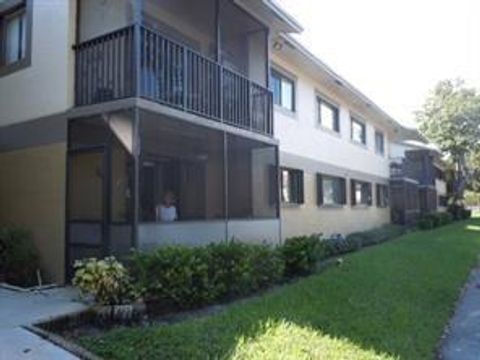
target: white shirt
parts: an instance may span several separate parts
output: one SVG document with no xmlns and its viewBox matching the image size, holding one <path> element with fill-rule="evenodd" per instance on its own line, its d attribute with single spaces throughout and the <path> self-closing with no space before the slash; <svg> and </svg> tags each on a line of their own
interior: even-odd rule
<svg viewBox="0 0 480 360">
<path fill-rule="evenodd" d="M 172 222 L 176 220 L 177 220 L 177 214 L 176 207 L 172 205 L 170 206 L 160 205 L 157 209 L 157 216 L 161 222 Z"/>
</svg>

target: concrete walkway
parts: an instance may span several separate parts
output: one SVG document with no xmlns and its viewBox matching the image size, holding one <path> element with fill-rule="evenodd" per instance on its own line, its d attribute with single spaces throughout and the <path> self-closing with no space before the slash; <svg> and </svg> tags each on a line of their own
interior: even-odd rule
<svg viewBox="0 0 480 360">
<path fill-rule="evenodd" d="M 77 358 L 68 352 L 21 327 L 24 325 L 28 325 L 54 317 L 64 315 L 84 309 L 86 307 L 81 303 L 76 301 L 77 295 L 72 288 L 60 288 L 37 292 L 18 292 L 2 289 L 0 287 L 0 360 L 7 359 L 11 360 L 24 359 L 48 360 L 53 359 L 65 359 L 69 360 Z"/>
<path fill-rule="evenodd" d="M 480 289 L 478 286 L 480 283 L 480 269 L 476 269 L 471 272 L 465 292 L 459 303 L 454 315 L 450 323 L 450 328 L 440 352 L 441 359 L 448 360 L 480 360 Z"/>
</svg>

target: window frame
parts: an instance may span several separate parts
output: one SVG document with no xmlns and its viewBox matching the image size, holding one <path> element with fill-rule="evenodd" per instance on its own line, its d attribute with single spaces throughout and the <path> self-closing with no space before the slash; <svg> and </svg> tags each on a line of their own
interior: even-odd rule
<svg viewBox="0 0 480 360">
<path fill-rule="evenodd" d="M 318 172 L 316 177 L 317 181 L 317 205 L 321 207 L 342 207 L 347 204 L 347 197 L 346 180 L 344 177 L 324 174 Z M 324 198 L 323 183 L 325 179 L 340 181 L 341 191 L 342 191 L 339 195 L 340 201 L 335 201 L 335 199 L 333 204 L 327 204 L 324 202 Z M 335 198 L 335 194 L 334 197 Z"/>
<path fill-rule="evenodd" d="M 7 0 L 4 4 L 0 5 L 0 78 L 30 66 L 31 64 L 32 30 L 32 0 Z M 22 14 L 25 16 L 24 25 L 22 29 L 25 33 L 25 53 L 22 58 L 9 64 L 6 64 L 5 54 L 6 38 L 6 25 L 9 19 L 13 18 Z"/>
<path fill-rule="evenodd" d="M 390 194 L 389 185 L 385 184 L 376 183 L 376 206 L 379 208 L 388 208 L 390 205 Z M 382 188 L 385 192 L 383 194 L 384 196 L 385 194 L 385 198 L 382 197 Z"/>
<path fill-rule="evenodd" d="M 271 68 L 270 77 L 271 75 L 271 90 L 273 94 L 273 102 L 276 107 L 280 108 L 285 111 L 292 113 L 296 113 L 296 81 L 294 77 L 285 73 L 284 71 L 279 70 L 276 68 Z M 292 86 L 291 109 L 285 106 L 282 102 L 282 85 L 281 87 L 283 81 L 289 82 Z M 275 77 L 279 79 L 280 83 L 280 93 L 279 95 L 280 103 L 275 103 L 275 88 L 273 85 Z"/>
<path fill-rule="evenodd" d="M 375 141 L 374 146 L 375 144 L 375 152 L 376 154 L 381 156 L 385 156 L 385 133 L 382 131 L 378 129 L 375 129 L 375 133 L 374 137 Z M 381 151 L 378 149 L 377 136 L 380 135 L 382 140 L 381 147 Z"/>
<path fill-rule="evenodd" d="M 280 183 L 281 203 L 288 205 L 300 205 L 304 204 L 304 174 L 303 170 L 285 167 L 280 167 Z M 284 174 L 285 170 L 288 174 L 288 180 L 289 182 L 288 187 L 289 199 L 285 199 L 284 194 L 284 186 L 285 188 L 284 179 Z M 296 181 L 299 186 L 295 190 L 294 187 Z M 298 177 L 296 180 L 292 181 L 294 177 Z M 297 190 L 296 192 L 293 191 Z"/>
<path fill-rule="evenodd" d="M 360 180 L 354 179 L 350 179 L 350 188 L 351 194 L 350 192 L 351 203 L 352 207 L 368 207 L 372 206 L 373 202 L 372 201 L 372 183 L 367 181 Z M 357 203 L 356 198 L 356 185 L 359 184 L 362 186 L 361 191 L 362 198 L 359 203 Z M 363 200 L 363 186 L 366 186 L 368 191 L 368 198 L 365 200 Z"/>
<path fill-rule="evenodd" d="M 316 99 L 317 119 L 318 123 L 322 128 L 335 133 L 340 134 L 340 107 L 331 102 L 327 100 L 323 97 L 319 95 L 316 95 Z M 322 121 L 322 112 L 320 107 L 325 106 L 334 112 L 334 121 L 333 128 L 326 126 Z"/>
<path fill-rule="evenodd" d="M 363 146 L 367 146 L 367 126 L 366 122 L 361 120 L 354 116 L 350 116 L 350 130 L 351 128 L 350 137 L 351 141 L 355 143 Z M 363 130 L 362 135 L 362 140 L 360 141 L 354 139 L 354 134 L 353 127 L 354 129 L 354 124 L 358 124 L 358 125 L 362 126 Z"/>
</svg>

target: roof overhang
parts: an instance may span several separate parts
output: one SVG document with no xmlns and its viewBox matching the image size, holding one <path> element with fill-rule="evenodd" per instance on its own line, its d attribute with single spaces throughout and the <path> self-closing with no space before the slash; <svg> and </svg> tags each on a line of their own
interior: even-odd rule
<svg viewBox="0 0 480 360">
<path fill-rule="evenodd" d="M 277 33 L 299 33 L 304 30 L 297 20 L 285 11 L 273 0 L 234 0 L 235 3 L 247 11 L 253 16 L 273 30 Z"/>
<path fill-rule="evenodd" d="M 348 99 L 349 102 L 359 109 L 373 121 L 378 122 L 387 127 L 394 133 L 401 133 L 407 129 L 389 115 L 369 98 L 312 53 L 296 39 L 292 36 L 287 34 L 280 34 L 276 40 L 282 44 L 275 50 L 275 55 L 287 62 L 292 62 L 299 67 L 314 79 L 323 84 L 335 94 L 342 98 Z M 415 128 L 410 130 L 416 132 Z"/>
</svg>

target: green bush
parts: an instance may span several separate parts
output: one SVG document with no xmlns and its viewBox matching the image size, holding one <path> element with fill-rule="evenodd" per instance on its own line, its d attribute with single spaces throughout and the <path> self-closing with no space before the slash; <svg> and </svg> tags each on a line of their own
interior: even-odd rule
<svg viewBox="0 0 480 360">
<path fill-rule="evenodd" d="M 107 305 L 111 306 L 125 304 L 130 302 L 134 298 L 129 274 L 125 267 L 113 257 L 109 257 L 99 260 L 92 258 L 76 261 L 74 265 L 75 273 L 72 283 L 84 294 L 93 296 L 95 302 L 101 305 Z"/>
<path fill-rule="evenodd" d="M 377 244 L 392 239 L 401 235 L 405 232 L 405 228 L 398 225 L 389 224 L 371 230 L 360 232 L 351 233 L 345 237 L 339 236 L 328 238 L 324 240 L 326 248 L 326 254 L 328 257 L 335 256 L 354 251 L 366 246 Z"/>
<path fill-rule="evenodd" d="M 360 245 L 359 240 L 357 236 L 350 236 L 349 238 L 340 236 L 336 236 L 338 237 L 333 237 L 325 239 L 324 240 L 326 256 L 329 257 L 335 256 L 353 251 L 358 250 Z"/>
<path fill-rule="evenodd" d="M 445 225 L 452 223 L 453 219 L 453 215 L 448 212 L 442 212 L 438 214 L 440 225 L 440 226 Z"/>
<path fill-rule="evenodd" d="M 422 214 L 417 221 L 417 225 L 419 229 L 423 230 L 427 230 L 431 229 L 451 223 L 455 219 L 454 215 L 450 212 L 438 212 L 434 213 Z"/>
<path fill-rule="evenodd" d="M 433 218 L 432 214 L 425 214 L 420 216 L 417 222 L 417 227 L 422 230 L 426 230 L 433 229 L 435 226 L 435 222 Z"/>
<path fill-rule="evenodd" d="M 288 238 L 280 248 L 285 264 L 285 275 L 289 277 L 301 275 L 306 275 L 312 273 L 315 269 L 317 262 L 326 255 L 325 250 L 325 244 L 322 240 L 320 234 L 313 234 L 309 236 L 300 236 Z"/>
<path fill-rule="evenodd" d="M 15 226 L 5 226 L 0 228 L 0 274 L 3 274 L 6 281 L 12 284 L 22 286 L 31 286 L 37 284 L 37 279 L 36 272 L 39 267 L 38 255 L 33 243 L 32 237 L 30 232 L 22 228 Z"/>
<path fill-rule="evenodd" d="M 154 301 L 183 308 L 191 308 L 234 297 L 246 295 L 258 290 L 269 286 L 281 280 L 283 272 L 283 261 L 277 250 L 268 245 L 260 244 L 249 244 L 231 241 L 201 247 L 169 246 L 162 247 L 148 253 L 138 252 L 133 255 L 131 263 L 132 274 L 135 280 L 135 285 L 147 301 Z"/>
<path fill-rule="evenodd" d="M 471 210 L 468 209 L 461 205 L 451 205 L 448 207 L 448 211 L 452 216 L 455 221 L 467 219 L 471 217 Z"/>
<path fill-rule="evenodd" d="M 347 239 L 356 243 L 358 247 L 363 247 L 378 244 L 402 235 L 405 231 L 404 227 L 397 225 L 390 224 L 367 231 L 354 233 L 347 236 Z"/>
<path fill-rule="evenodd" d="M 131 259 L 131 270 L 137 290 L 147 301 L 159 301 L 186 308 L 207 303 L 216 297 L 216 292 L 211 281 L 208 252 L 202 247 L 197 248 L 182 246 L 165 246 L 150 252 L 136 252 Z"/>
<path fill-rule="evenodd" d="M 469 209 L 464 208 L 461 213 L 461 218 L 465 220 L 466 219 L 472 218 L 471 217 L 472 213 L 473 212 Z"/>
<path fill-rule="evenodd" d="M 277 250 L 266 244 L 249 244 L 240 242 L 230 241 L 216 244 L 210 244 L 207 248 L 209 255 L 210 271 L 215 288 L 219 299 L 231 298 L 248 294 L 260 289 L 265 288 L 280 281 L 282 277 L 284 269 L 284 262 Z"/>
</svg>

